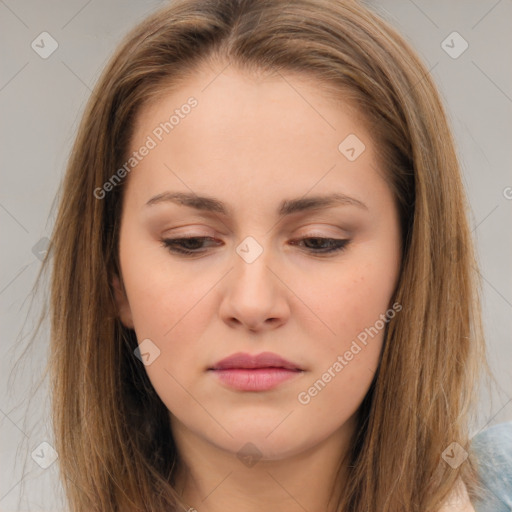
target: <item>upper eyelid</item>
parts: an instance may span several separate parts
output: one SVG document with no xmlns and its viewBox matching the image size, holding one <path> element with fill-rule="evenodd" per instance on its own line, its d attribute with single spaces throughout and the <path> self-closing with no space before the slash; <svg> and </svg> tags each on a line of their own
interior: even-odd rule
<svg viewBox="0 0 512 512">
<path fill-rule="evenodd" d="M 219 237 L 215 236 L 201 234 L 178 234 L 174 235 L 169 235 L 161 236 L 162 240 L 179 240 L 196 239 L 200 239 L 217 240 Z M 312 233 L 307 233 L 298 235 L 293 237 L 293 240 L 300 239 L 314 238 L 318 238 L 336 240 L 345 240 L 349 238 L 348 236 L 338 235 L 331 235 L 324 233 L 310 232 Z"/>
<path fill-rule="evenodd" d="M 286 232 L 308 229 L 328 229 L 335 236 L 341 235 L 350 236 L 353 231 L 364 225 L 358 217 L 339 215 L 326 211 L 313 210 L 300 214 L 293 214 L 274 223 L 270 222 L 264 234 L 266 236 L 271 232 L 279 233 L 279 237 Z M 148 218 L 148 226 L 161 233 L 180 232 L 184 230 L 204 230 L 208 233 L 217 233 L 223 236 L 233 236 L 240 226 L 231 224 L 215 214 L 204 212 L 197 212 L 190 217 L 172 216 L 159 212 L 163 214 Z"/>
<path fill-rule="evenodd" d="M 233 235 L 233 231 L 228 229 L 228 233 L 223 233 L 215 227 L 199 226 L 191 224 L 191 225 L 180 226 L 163 230 L 164 233 L 169 231 L 169 236 L 185 238 L 183 237 L 211 237 L 229 235 Z M 347 237 L 353 231 L 353 227 L 345 227 L 333 225 L 331 220 L 329 224 L 319 223 L 315 223 L 312 227 L 306 226 L 302 226 L 293 230 L 302 233 L 303 231 L 307 232 L 296 236 L 308 236 L 331 237 L 343 236 L 344 233 Z M 194 233 L 195 229 L 200 230 L 204 229 L 207 233 Z M 332 230 L 338 231 L 335 234 Z M 190 233 L 186 231 L 190 229 Z"/>
</svg>

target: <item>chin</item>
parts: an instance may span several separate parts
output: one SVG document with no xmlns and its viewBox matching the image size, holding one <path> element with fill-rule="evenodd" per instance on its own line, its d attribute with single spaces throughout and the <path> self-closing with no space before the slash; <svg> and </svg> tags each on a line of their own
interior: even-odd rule
<svg viewBox="0 0 512 512">
<path fill-rule="evenodd" d="M 290 423 L 285 427 L 283 423 L 277 427 L 275 422 L 262 422 L 261 418 L 253 424 L 249 420 L 227 429 L 233 437 L 211 438 L 211 432 L 205 432 L 211 442 L 223 449 L 235 454 L 240 458 L 246 455 L 252 455 L 265 460 L 280 460 L 297 455 L 321 442 L 313 432 L 304 431 L 304 429 Z"/>
</svg>

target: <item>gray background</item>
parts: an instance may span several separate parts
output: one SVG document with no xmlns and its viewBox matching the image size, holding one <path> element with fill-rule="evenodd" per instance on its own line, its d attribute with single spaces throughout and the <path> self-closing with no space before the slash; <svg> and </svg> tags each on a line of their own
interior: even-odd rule
<svg viewBox="0 0 512 512">
<path fill-rule="evenodd" d="M 1 458 L 0 493 L 0 511 L 49 511 L 64 510 L 57 480 L 57 463 L 43 470 L 31 457 L 31 452 L 49 457 L 48 448 L 38 446 L 44 441 L 53 442 L 48 420 L 48 394 L 45 386 L 34 389 L 44 367 L 48 338 L 46 326 L 37 341 L 34 349 L 18 368 L 15 381 L 8 380 L 37 317 L 39 301 L 29 310 L 31 290 L 40 265 L 39 257 L 44 248 L 44 238 L 50 236 L 54 219 L 51 205 L 58 188 L 83 107 L 100 72 L 117 43 L 127 30 L 164 2 L 153 0 L 74 0 L 70 1 L 0 0 L 0 46 L 1 50 L 0 101 L 1 116 L 0 141 L 2 152 L 0 207 L 2 253 L 0 280 L 1 350 L 0 454 Z M 482 412 L 475 422 L 473 433 L 499 422 L 512 420 L 512 271 L 512 172 L 512 67 L 510 59 L 512 44 L 512 0 L 433 1 L 419 0 L 384 0 L 371 2 L 372 7 L 390 21 L 413 45 L 425 61 L 443 96 L 456 138 L 463 168 L 465 183 L 472 207 L 472 226 L 481 264 L 484 317 L 492 367 L 501 387 L 493 391 L 491 404 L 487 395 L 482 395 Z M 58 42 L 58 49 L 46 59 L 41 58 L 30 45 L 45 30 Z M 452 53 L 461 49 L 462 40 L 448 36 L 456 30 L 470 46 L 457 59 L 445 51 L 450 44 Z"/>
</svg>

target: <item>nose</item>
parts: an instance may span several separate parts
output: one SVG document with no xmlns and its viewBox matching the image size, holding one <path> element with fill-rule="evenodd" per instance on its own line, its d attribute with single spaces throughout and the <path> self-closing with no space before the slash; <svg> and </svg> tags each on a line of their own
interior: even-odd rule
<svg viewBox="0 0 512 512">
<path fill-rule="evenodd" d="M 233 260 L 234 268 L 227 275 L 222 288 L 223 297 L 220 307 L 220 316 L 230 327 L 244 329 L 255 332 L 274 329 L 286 323 L 290 313 L 288 298 L 290 292 L 286 285 L 286 280 L 280 273 L 276 260 L 272 261 L 270 250 L 263 250 L 256 259 L 248 258 L 235 254 Z"/>
</svg>

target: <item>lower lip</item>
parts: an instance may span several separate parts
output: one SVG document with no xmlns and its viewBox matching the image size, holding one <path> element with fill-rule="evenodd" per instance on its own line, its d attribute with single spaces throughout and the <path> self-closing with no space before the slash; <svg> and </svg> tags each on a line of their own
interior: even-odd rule
<svg viewBox="0 0 512 512">
<path fill-rule="evenodd" d="M 269 368 L 237 369 L 212 370 L 222 383 L 233 389 L 244 391 L 265 391 L 273 389 L 282 383 L 293 378 L 302 373 L 300 370 L 290 370 L 282 368 Z"/>
</svg>

